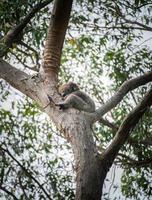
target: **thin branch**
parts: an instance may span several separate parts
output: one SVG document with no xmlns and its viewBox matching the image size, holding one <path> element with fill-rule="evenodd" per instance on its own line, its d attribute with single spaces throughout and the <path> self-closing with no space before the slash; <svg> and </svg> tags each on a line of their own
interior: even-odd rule
<svg viewBox="0 0 152 200">
<path fill-rule="evenodd" d="M 18 165 L 19 167 L 20 165 L 20 167 L 27 175 L 29 177 L 35 182 L 44 193 L 49 200 L 53 200 L 52 199 L 50 196 L 39 181 L 32 175 L 32 172 L 31 172 L 27 169 L 13 156 L 8 149 L 4 149 L 1 145 L 0 148 L 10 156 Z"/>
<path fill-rule="evenodd" d="M 128 19 L 126 17 L 122 12 L 117 4 L 115 2 L 116 8 L 117 15 L 118 15 L 127 23 L 134 25 L 136 25 L 145 29 L 149 31 L 152 31 L 152 27 L 150 27 L 137 21 Z"/>
<path fill-rule="evenodd" d="M 137 141 L 134 139 L 130 137 L 129 136 L 128 142 L 131 144 L 136 144 L 137 143 L 149 146 L 152 146 L 152 138 L 151 137 Z"/>
<path fill-rule="evenodd" d="M 152 3 L 150 2 L 146 2 L 148 3 L 145 3 L 137 7 L 135 7 L 135 9 L 139 9 L 143 7 L 148 5 L 152 5 Z"/>
<path fill-rule="evenodd" d="M 128 140 L 129 144 L 133 145 L 138 143 L 141 144 L 149 146 L 152 146 L 152 138 L 149 138 L 151 137 L 142 140 L 138 140 L 138 141 L 134 139 L 131 137 L 129 137 Z M 107 119 L 100 118 L 102 119 L 98 122 L 100 122 L 106 126 L 112 129 L 114 132 L 115 134 L 118 130 L 118 127 L 113 123 L 109 122 Z"/>
<path fill-rule="evenodd" d="M 113 140 L 109 146 L 105 151 L 102 156 L 103 156 L 103 159 L 109 168 L 111 166 L 120 149 L 124 144 L 128 138 L 131 132 L 142 117 L 152 104 L 152 88 L 148 93 L 143 99 L 135 108 L 135 109 L 128 114 L 122 123 L 117 132 Z"/>
<path fill-rule="evenodd" d="M 0 154 L 2 158 L 1 162 L 2 162 L 1 166 L 0 177 L 0 185 L 2 185 L 4 180 L 5 168 L 6 159 L 5 154 L 3 151 L 0 151 Z"/>
<path fill-rule="evenodd" d="M 125 14 L 123 14 L 121 10 L 120 9 L 120 8 L 117 3 L 114 2 L 116 7 L 116 14 L 121 18 L 127 23 L 134 25 L 138 25 L 136 26 L 141 27 L 147 30 L 148 31 L 152 31 L 152 27 L 150 27 L 137 21 L 128 19 L 126 18 Z"/>
<path fill-rule="evenodd" d="M 119 90 L 103 105 L 98 109 L 97 109 L 95 113 L 91 114 L 90 115 L 91 120 L 95 122 L 96 121 L 101 119 L 103 115 L 118 105 L 123 99 L 126 94 L 131 91 L 137 88 L 138 87 L 143 85 L 147 83 L 152 81 L 152 72 L 149 72 L 143 75 L 129 80 L 123 83 Z"/>
<path fill-rule="evenodd" d="M 46 1 L 36 4 L 30 11 L 22 21 L 21 23 L 16 26 L 11 30 L 8 33 L 5 37 L 4 39 L 5 41 L 5 43 L 9 48 L 17 37 L 18 39 L 18 37 L 22 32 L 23 30 L 30 21 L 35 15 L 35 14 L 51 2 L 54 0 L 46 0 Z"/>
<path fill-rule="evenodd" d="M 34 100 L 39 100 L 37 95 L 37 91 L 38 87 L 37 86 L 31 78 L 31 76 L 30 76 L 24 72 L 12 66 L 8 63 L 5 61 L 0 59 L 0 78 L 4 79 L 5 80 L 12 86 L 24 94 L 25 94 Z"/>
<path fill-rule="evenodd" d="M 134 50 L 138 48 L 139 50 L 139 47 L 150 40 L 152 40 L 152 37 L 149 37 L 149 38 L 145 40 L 134 48 Z"/>
<path fill-rule="evenodd" d="M 35 68 L 37 67 L 31 67 L 25 64 L 19 57 L 20 56 L 18 56 L 12 51 L 9 52 L 21 63 L 24 67 L 33 71 L 37 72 L 39 71 Z"/>
<path fill-rule="evenodd" d="M 32 50 L 30 51 L 34 52 L 36 59 L 36 63 L 38 66 L 39 69 L 40 67 L 39 60 L 39 56 L 36 50 L 22 41 L 19 43 L 27 49 L 28 50 Z M 38 71 L 38 70 L 37 69 L 37 71 Z"/>
<path fill-rule="evenodd" d="M 14 200 L 19 200 L 15 195 L 4 187 L 0 185 L 0 190 L 4 191 L 6 193 L 12 197 L 13 197 Z"/>
<path fill-rule="evenodd" d="M 119 130 L 118 129 L 118 128 L 115 124 L 108 121 L 107 119 L 101 118 L 99 122 L 103 123 L 104 125 L 110 128 L 115 131 Z"/>
<path fill-rule="evenodd" d="M 151 2 L 149 2 L 142 4 L 141 5 L 137 7 L 134 3 L 129 5 L 129 7 L 127 3 L 126 5 L 124 1 L 123 3 L 120 3 L 123 5 L 128 8 L 130 8 L 134 10 L 134 9 L 138 9 L 137 10 L 145 6 L 150 5 L 152 4 Z M 130 3 L 129 1 L 128 3 Z"/>
<path fill-rule="evenodd" d="M 124 20 L 126 22 L 130 24 L 137 25 L 140 27 L 142 27 L 147 30 L 150 31 L 152 31 L 152 27 L 150 27 L 137 21 L 133 21 L 133 20 L 126 19 L 124 15 L 121 15 L 121 16 Z"/>
<path fill-rule="evenodd" d="M 22 183 L 21 176 L 19 176 L 18 179 L 19 179 L 19 183 L 24 195 L 25 199 L 26 200 L 30 199 L 28 197 L 28 196 L 25 191 L 24 187 Z"/>
<path fill-rule="evenodd" d="M 126 164 L 134 167 L 143 167 L 152 165 L 152 158 L 140 161 L 134 159 L 129 156 L 125 155 L 126 154 L 119 153 L 118 156 L 121 156 L 123 158 L 127 161 L 128 161 L 130 162 L 126 162 Z"/>
<path fill-rule="evenodd" d="M 151 32 L 151 30 L 147 30 L 147 28 L 145 28 L 137 26 L 126 26 L 123 24 L 119 26 L 101 26 L 97 24 L 91 24 L 80 22 L 79 25 L 81 24 L 86 26 L 86 27 L 94 29 L 93 28 L 104 29 L 108 30 L 106 29 L 122 29 L 127 30 L 131 29 L 134 30 L 149 31 Z"/>
</svg>

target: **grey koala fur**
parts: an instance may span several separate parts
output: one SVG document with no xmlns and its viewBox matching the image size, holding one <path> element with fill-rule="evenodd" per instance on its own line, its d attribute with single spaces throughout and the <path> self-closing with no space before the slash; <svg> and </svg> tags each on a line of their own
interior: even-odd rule
<svg viewBox="0 0 152 200">
<path fill-rule="evenodd" d="M 79 110 L 82 111 L 88 112 L 90 113 L 95 111 L 95 106 L 94 102 L 87 94 L 80 90 L 79 89 L 78 85 L 72 82 L 69 82 L 59 87 L 59 92 L 62 97 L 63 97 L 63 101 L 56 104 L 54 105 L 59 106 L 60 109 L 74 108 Z"/>
</svg>

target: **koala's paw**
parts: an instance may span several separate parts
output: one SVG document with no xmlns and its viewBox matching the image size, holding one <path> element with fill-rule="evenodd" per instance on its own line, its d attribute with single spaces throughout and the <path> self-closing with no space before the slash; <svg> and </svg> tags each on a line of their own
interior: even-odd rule
<svg viewBox="0 0 152 200">
<path fill-rule="evenodd" d="M 56 106 L 60 107 L 59 108 L 59 110 L 63 110 L 66 109 L 66 105 L 65 104 L 61 102 L 61 103 L 56 104 Z"/>
</svg>

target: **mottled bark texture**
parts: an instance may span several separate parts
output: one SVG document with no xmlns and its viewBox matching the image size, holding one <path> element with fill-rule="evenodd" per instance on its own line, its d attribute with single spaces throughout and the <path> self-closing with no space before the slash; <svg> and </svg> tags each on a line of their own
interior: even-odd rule
<svg viewBox="0 0 152 200">
<path fill-rule="evenodd" d="M 72 4 L 72 0 L 55 0 L 49 27 L 44 51 L 44 55 L 41 75 L 43 75 L 44 79 L 43 81 L 40 76 L 34 77 L 30 77 L 25 73 L 13 67 L 6 62 L 1 60 L 0 63 L 0 76 L 14 87 L 37 102 L 44 111 L 49 115 L 51 119 L 64 136 L 67 141 L 71 144 L 73 151 L 75 160 L 76 182 L 76 193 L 75 200 L 101 200 L 103 184 L 108 171 L 112 164 L 120 149 L 129 136 L 132 130 L 146 111 L 152 105 L 152 91 L 149 92 L 142 101 L 124 120 L 117 132 L 112 142 L 102 154 L 99 155 L 95 141 L 93 140 L 92 125 L 96 120 L 102 120 L 102 116 L 116 106 L 128 92 L 142 85 L 152 81 L 152 71 L 144 75 L 128 81 L 124 83 L 116 93 L 110 99 L 110 100 L 92 114 L 81 112 L 75 109 L 60 110 L 51 103 L 47 106 L 46 106 L 49 102 L 47 95 L 48 95 L 57 103 L 61 101 L 61 98 L 57 91 L 58 79 L 58 74 L 60 65 L 61 53 L 70 15 Z"/>
</svg>

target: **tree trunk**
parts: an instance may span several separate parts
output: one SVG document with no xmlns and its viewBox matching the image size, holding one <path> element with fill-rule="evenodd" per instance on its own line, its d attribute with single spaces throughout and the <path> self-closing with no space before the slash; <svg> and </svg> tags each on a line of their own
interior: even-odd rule
<svg viewBox="0 0 152 200">
<path fill-rule="evenodd" d="M 74 154 L 75 159 L 76 181 L 76 200 L 101 200 L 102 190 L 103 183 L 107 172 L 102 166 L 101 158 L 97 150 L 96 145 L 93 139 L 93 135 L 91 127 L 91 125 L 87 119 L 87 115 L 81 113 L 77 111 L 77 113 L 71 115 L 71 118 L 68 118 L 65 123 L 66 130 L 65 131 L 65 135 L 71 144 Z"/>
</svg>

